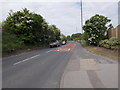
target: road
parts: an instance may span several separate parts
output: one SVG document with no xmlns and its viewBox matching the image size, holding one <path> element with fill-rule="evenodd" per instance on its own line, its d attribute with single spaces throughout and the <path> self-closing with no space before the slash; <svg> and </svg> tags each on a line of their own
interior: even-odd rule
<svg viewBox="0 0 120 90">
<path fill-rule="evenodd" d="M 66 66 L 69 60 L 73 50 L 71 49 L 75 49 L 74 44 L 69 43 L 66 45 L 61 47 L 55 48 L 49 48 L 41 50 L 35 50 L 31 52 L 20 54 L 22 55 L 14 56 L 6 58 L 3 59 L 3 88 L 45 88 L 58 88 L 60 84 L 60 80 Z"/>
<path fill-rule="evenodd" d="M 36 50 L 18 55 L 5 58 L 3 58 L 3 60 L 2 65 L 3 63 L 2 74 L 3 80 L 2 84 L 3 88 L 59 88 L 61 87 L 61 80 L 65 72 L 65 71 L 73 69 L 76 70 L 79 68 L 80 68 L 79 66 L 80 60 L 77 59 L 79 59 L 84 60 L 82 59 L 87 59 L 91 58 L 95 60 L 98 63 L 104 64 L 107 63 L 112 64 L 117 63 L 114 61 L 109 59 L 96 55 L 90 53 L 84 50 L 81 46 L 81 45 L 75 42 L 68 42 L 67 44 L 57 48 L 48 48 L 40 50 Z M 68 77 L 66 73 L 65 77 L 65 80 L 62 80 L 62 82 L 67 83 L 67 85 L 63 85 L 62 88 L 69 88 L 71 84 L 72 83 L 68 83 L 69 80 L 66 77 Z M 89 79 L 92 79 L 93 74 L 88 71 L 87 73 L 92 77 Z M 85 63 L 85 60 L 80 63 Z M 90 83 L 95 83 L 94 81 Z M 73 61 L 70 60 L 75 60 L 75 62 Z M 72 85 L 74 80 L 72 81 L 69 82 L 73 82 Z M 84 69 L 84 67 L 81 67 L 82 68 Z M 93 86 L 97 87 L 94 85 L 93 85 Z M 72 61 L 72 65 L 71 63 Z M 101 83 L 100 84 L 101 86 Z M 74 88 L 74 85 L 73 86 Z"/>
</svg>

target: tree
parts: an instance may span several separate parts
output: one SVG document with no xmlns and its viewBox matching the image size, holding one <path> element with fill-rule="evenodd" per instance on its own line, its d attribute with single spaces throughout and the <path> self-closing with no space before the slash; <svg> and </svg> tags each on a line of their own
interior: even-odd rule
<svg viewBox="0 0 120 90">
<path fill-rule="evenodd" d="M 67 37 L 68 42 L 69 41 L 71 40 L 71 36 L 69 34 Z"/>
<path fill-rule="evenodd" d="M 55 26 L 57 25 L 50 25 L 49 27 L 49 31 L 50 35 L 49 33 L 49 38 L 51 41 L 60 40 L 60 36 L 61 34 L 60 30 Z"/>
<path fill-rule="evenodd" d="M 82 34 L 80 33 L 74 33 L 76 34 L 72 34 L 71 37 L 73 40 L 81 40 L 81 38 Z"/>
<path fill-rule="evenodd" d="M 84 27 L 83 25 L 83 29 L 88 36 L 86 37 L 88 37 L 87 40 L 88 44 L 91 45 L 96 45 L 94 46 L 98 45 L 99 41 L 100 41 L 104 39 L 106 35 L 105 34 L 107 33 L 107 29 L 110 28 L 108 27 L 112 25 L 109 24 L 111 20 L 106 17 L 105 16 L 96 14 L 96 15 L 91 17 L 90 19 L 86 21 Z"/>
<path fill-rule="evenodd" d="M 9 14 L 9 16 L 7 18 L 3 23 L 3 32 L 2 32 L 4 36 L 3 39 L 4 42 L 3 43 L 5 47 L 4 46 L 4 50 L 12 50 L 15 48 L 13 47 L 20 48 L 18 47 L 21 43 L 25 45 L 25 46 L 32 45 L 48 45 L 49 42 L 53 40 L 60 40 L 61 31 L 60 30 L 56 25 L 49 25 L 46 21 L 41 15 L 31 12 L 27 9 L 26 8 L 16 12 L 11 11 Z M 7 49 L 10 47 L 8 47 L 9 45 L 7 41 L 11 40 L 10 39 L 10 38 L 12 39 L 14 38 L 13 42 L 11 42 L 12 44 L 10 45 L 12 45 L 10 49 Z M 16 44 L 17 46 L 15 46 L 15 44 L 16 42 L 18 44 Z M 4 41 L 5 39 L 6 41 Z"/>
<path fill-rule="evenodd" d="M 61 41 L 67 41 L 67 37 L 63 34 L 61 34 L 60 37 Z"/>
<path fill-rule="evenodd" d="M 5 30 L 9 31 L 8 32 L 16 34 L 18 38 L 22 41 L 24 41 L 25 44 L 30 44 L 30 43 L 32 44 L 36 42 L 40 39 L 42 35 L 41 33 L 43 32 L 42 25 L 42 24 L 44 21 L 43 17 L 37 14 L 29 12 L 29 10 L 27 10 L 26 8 L 21 11 L 18 11 L 13 13 L 12 10 L 9 14 L 9 15 L 6 20 L 5 23 L 4 28 L 5 26 Z"/>
<path fill-rule="evenodd" d="M 22 11 L 13 12 L 11 11 L 5 22 L 4 27 L 7 32 L 14 34 L 16 34 L 17 37 L 26 44 L 34 44 L 39 42 L 43 43 L 47 43 L 51 40 L 48 39 L 50 39 L 60 40 L 60 33 L 61 33 L 59 29 L 58 29 L 56 25 L 48 25 L 48 24 L 42 16 L 38 14 L 30 12 L 29 10 L 25 8 L 26 9 L 20 10 Z"/>
</svg>

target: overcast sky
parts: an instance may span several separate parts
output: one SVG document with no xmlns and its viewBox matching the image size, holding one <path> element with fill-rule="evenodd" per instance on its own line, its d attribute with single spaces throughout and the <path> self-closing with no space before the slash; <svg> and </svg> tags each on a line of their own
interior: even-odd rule
<svg viewBox="0 0 120 90">
<path fill-rule="evenodd" d="M 0 4 L 0 10 L 2 14 L 2 16 L 0 16 L 0 21 L 1 21 L 5 20 L 7 16 L 9 11 L 11 10 L 15 11 L 22 10 L 22 8 L 26 8 L 33 12 L 37 13 L 43 16 L 49 24 L 54 24 L 60 29 L 62 33 L 66 35 L 70 35 L 74 33 L 78 33 L 81 32 L 81 20 L 80 13 L 81 15 L 80 6 L 80 1 L 78 0 L 73 0 L 75 1 L 69 0 L 68 0 L 65 2 L 61 1 L 57 2 L 53 0 L 51 2 L 47 0 L 41 1 L 43 0 L 36 1 L 38 0 L 31 0 L 19 1 L 12 0 L 5 2 L 6 1 L 2 1 Z M 113 1 L 115 2 L 110 1 L 108 2 L 109 1 L 104 2 L 105 0 L 104 1 L 100 0 L 97 1 L 99 2 L 91 1 L 87 1 L 83 0 L 83 23 L 92 16 L 94 16 L 96 14 L 100 14 L 106 16 L 113 21 L 112 22 L 112 23 L 115 28 L 118 24 L 118 0 Z"/>
</svg>

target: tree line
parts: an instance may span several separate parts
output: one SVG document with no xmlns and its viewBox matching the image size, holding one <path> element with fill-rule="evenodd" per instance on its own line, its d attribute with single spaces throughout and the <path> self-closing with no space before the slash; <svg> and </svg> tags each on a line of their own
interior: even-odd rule
<svg viewBox="0 0 120 90">
<path fill-rule="evenodd" d="M 2 37 L 3 35 L 2 40 L 3 38 L 2 43 L 3 45 L 2 46 L 3 52 L 10 52 L 20 48 L 23 48 L 24 46 L 37 45 L 48 45 L 50 41 L 60 40 L 61 32 L 59 28 L 55 25 L 49 25 L 44 18 L 40 15 L 33 12 L 31 12 L 26 8 L 25 8 L 20 11 L 15 11 L 17 12 L 10 11 L 9 16 L 5 19 L 7 20 L 3 21 L 2 26 Z"/>
</svg>

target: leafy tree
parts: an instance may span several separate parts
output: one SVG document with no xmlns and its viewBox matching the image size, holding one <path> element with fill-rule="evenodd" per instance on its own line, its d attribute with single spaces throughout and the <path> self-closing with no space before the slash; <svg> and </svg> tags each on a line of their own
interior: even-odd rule
<svg viewBox="0 0 120 90">
<path fill-rule="evenodd" d="M 86 32 L 88 36 L 87 41 L 89 44 L 90 45 L 98 45 L 99 41 L 103 40 L 105 37 L 108 29 L 110 25 L 109 24 L 111 20 L 106 17 L 105 16 L 96 14 L 96 15 L 91 17 L 90 19 L 86 21 L 84 26 L 83 27 L 83 28 L 85 32 L 85 34 Z"/>
<path fill-rule="evenodd" d="M 3 23 L 3 36 L 4 34 L 3 39 L 3 45 L 4 51 L 9 51 L 17 49 L 21 47 L 21 46 L 20 42 L 21 43 L 27 46 L 30 45 L 40 45 L 38 44 L 44 45 L 48 44 L 50 41 L 55 40 L 60 40 L 60 37 L 61 33 L 59 29 L 58 29 L 56 25 L 49 25 L 41 15 L 31 12 L 27 9 L 26 8 L 16 12 L 11 11 L 9 14 L 9 16 L 7 18 Z M 9 44 L 8 44 L 10 40 L 14 40 L 12 41 L 11 42 L 11 46 L 12 44 L 11 48 L 9 48 Z"/>
<path fill-rule="evenodd" d="M 52 25 L 52 28 L 55 35 L 56 40 L 60 40 L 60 34 L 61 36 L 60 30 L 55 26 L 57 25 Z"/>
<path fill-rule="evenodd" d="M 69 34 L 67 37 L 68 42 L 70 39 L 71 41 L 71 36 Z"/>
<path fill-rule="evenodd" d="M 88 45 L 88 37 L 89 39 L 88 34 L 87 32 L 84 32 L 81 37 L 83 41 L 84 39 Z"/>
<path fill-rule="evenodd" d="M 72 34 L 71 37 L 73 40 L 81 40 L 81 38 L 82 34 L 80 33 L 74 33 L 76 34 Z"/>
<path fill-rule="evenodd" d="M 18 38 L 22 41 L 27 44 L 27 43 L 30 44 L 28 43 L 33 43 L 38 40 L 38 36 L 40 38 L 41 35 L 39 34 L 43 32 L 42 28 L 42 24 L 44 21 L 43 17 L 39 15 L 34 13 L 30 13 L 28 9 L 27 11 L 26 7 L 25 9 L 21 10 L 23 11 L 19 11 L 12 13 L 14 12 L 10 12 L 9 15 L 6 20 L 5 23 L 4 28 L 5 26 L 5 30 L 9 31 L 8 32 L 16 34 Z"/>
<path fill-rule="evenodd" d="M 65 35 L 61 34 L 60 37 L 61 41 L 67 41 L 67 37 Z"/>
<path fill-rule="evenodd" d="M 57 25 L 50 25 L 49 28 L 49 34 L 50 32 L 49 36 L 50 34 L 49 38 L 51 41 L 60 40 L 60 36 L 61 34 L 60 30 L 55 26 Z"/>
</svg>

